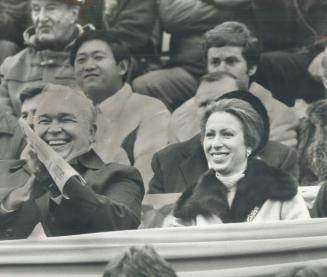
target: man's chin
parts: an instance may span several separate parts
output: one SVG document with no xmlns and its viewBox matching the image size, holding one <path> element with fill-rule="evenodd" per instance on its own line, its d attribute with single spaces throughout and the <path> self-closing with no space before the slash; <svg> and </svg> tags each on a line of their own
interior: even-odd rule
<svg viewBox="0 0 327 277">
<path fill-rule="evenodd" d="M 37 41 L 42 45 L 46 46 L 49 45 L 49 46 L 55 43 L 56 42 L 54 37 L 53 36 L 49 34 L 50 35 L 46 34 L 41 34 L 36 36 Z"/>
</svg>

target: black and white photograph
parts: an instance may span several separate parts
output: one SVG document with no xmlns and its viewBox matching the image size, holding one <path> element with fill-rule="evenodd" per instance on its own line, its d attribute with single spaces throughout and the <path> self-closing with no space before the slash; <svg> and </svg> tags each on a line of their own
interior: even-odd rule
<svg viewBox="0 0 327 277">
<path fill-rule="evenodd" d="M 0 277 L 293 277 L 327 277 L 327 0 L 0 0 Z"/>
</svg>

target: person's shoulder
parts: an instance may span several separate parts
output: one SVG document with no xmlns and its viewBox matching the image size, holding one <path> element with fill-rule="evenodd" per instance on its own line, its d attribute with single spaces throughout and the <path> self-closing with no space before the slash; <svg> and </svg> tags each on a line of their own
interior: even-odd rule
<svg viewBox="0 0 327 277">
<path fill-rule="evenodd" d="M 180 155 L 187 157 L 188 155 L 193 154 L 197 150 L 195 149 L 201 148 L 201 144 L 200 135 L 197 135 L 185 141 L 171 144 L 170 144 L 161 150 L 157 152 L 157 155 L 164 158 L 169 156 L 172 157 L 176 157 Z"/>
<path fill-rule="evenodd" d="M 149 96 L 143 95 L 133 92 L 131 97 L 130 100 L 130 104 L 138 110 L 148 113 L 151 112 L 156 113 L 162 111 L 166 111 L 168 114 L 169 112 L 165 105 L 159 100 L 153 97 Z"/>
<path fill-rule="evenodd" d="M 290 156 L 294 155 L 297 156 L 297 151 L 293 148 L 276 141 L 268 141 L 262 152 L 263 154 L 268 153 L 275 154 L 273 155 L 278 156 L 282 158 L 286 156 Z"/>
<path fill-rule="evenodd" d="M 185 102 L 172 113 L 172 118 L 176 120 L 183 118 L 187 116 L 192 116 L 190 117 L 195 118 L 196 114 L 197 107 L 195 101 L 195 97 L 193 97 L 191 98 Z"/>
<path fill-rule="evenodd" d="M 246 173 L 246 178 L 249 182 L 253 183 L 255 187 L 259 188 L 262 187 L 264 192 L 273 200 L 282 200 L 280 201 L 288 200 L 296 195 L 297 191 L 298 184 L 295 178 L 286 172 L 278 168 L 272 166 L 268 164 L 264 161 L 260 159 L 253 158 L 249 162 L 248 167 Z"/>
<path fill-rule="evenodd" d="M 24 64 L 29 64 L 30 66 L 31 55 L 32 57 L 31 51 L 32 51 L 30 47 L 26 47 L 14 55 L 12 56 L 7 57 L 2 64 L 1 67 L 3 71 L 9 71 L 17 67 L 21 67 L 23 63 Z"/>
</svg>

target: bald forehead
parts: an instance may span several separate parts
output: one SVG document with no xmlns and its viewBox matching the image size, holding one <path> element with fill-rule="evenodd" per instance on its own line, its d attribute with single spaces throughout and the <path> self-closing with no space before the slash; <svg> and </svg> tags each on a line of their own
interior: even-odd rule
<svg viewBox="0 0 327 277">
<path fill-rule="evenodd" d="M 48 114 L 72 114 L 79 118 L 82 118 L 90 122 L 94 121 L 94 107 L 91 101 L 85 96 L 76 92 L 70 91 L 61 91 L 49 90 L 44 93 L 37 107 L 36 114 L 38 116 L 42 116 Z"/>
<path fill-rule="evenodd" d="M 214 100 L 219 97 L 226 93 L 231 91 L 238 90 L 239 88 L 237 81 L 233 78 L 229 76 L 224 76 L 220 80 L 212 81 L 208 82 L 210 81 L 203 80 L 200 85 L 196 93 L 196 95 L 197 101 L 201 101 L 201 99 L 209 99 Z"/>
</svg>

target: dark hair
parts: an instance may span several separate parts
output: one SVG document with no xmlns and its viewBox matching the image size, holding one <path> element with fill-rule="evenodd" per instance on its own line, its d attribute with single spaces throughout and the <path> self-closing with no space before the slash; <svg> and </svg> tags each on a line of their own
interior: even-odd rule
<svg viewBox="0 0 327 277">
<path fill-rule="evenodd" d="M 260 152 L 267 142 L 269 137 L 269 120 L 266 109 L 257 97 L 248 92 L 242 91 L 235 91 L 226 94 L 219 98 L 219 100 L 208 107 L 204 115 L 201 120 L 201 129 L 202 141 L 204 137 L 206 125 L 209 118 L 214 112 L 224 112 L 232 114 L 240 120 L 243 126 L 245 143 L 247 146 L 252 148 L 251 158 Z"/>
<path fill-rule="evenodd" d="M 122 275 L 126 277 L 147 277 L 151 276 L 160 277 L 177 277 L 176 273 L 171 267 L 164 259 L 159 256 L 153 248 L 149 246 L 146 246 L 141 248 L 132 247 L 126 252 L 122 255 L 117 257 L 110 261 L 106 267 L 104 272 L 103 277 L 117 277 Z"/>
<path fill-rule="evenodd" d="M 245 24 L 231 21 L 228 21 L 223 23 L 208 31 L 205 35 L 205 59 L 207 62 L 207 56 L 209 48 L 216 47 L 233 46 L 238 47 L 242 47 L 242 52 L 243 56 L 247 62 L 248 68 L 250 68 L 257 65 L 260 57 L 261 52 L 261 48 L 258 39 L 254 36 L 252 34 Z"/>
<path fill-rule="evenodd" d="M 27 88 L 21 93 L 19 97 L 22 104 L 26 99 L 34 98 L 33 97 L 41 93 L 43 90 L 45 86 L 46 85 L 44 85 L 37 87 L 33 87 Z"/>
<path fill-rule="evenodd" d="M 122 41 L 118 39 L 117 33 L 112 31 L 109 32 L 101 30 L 91 30 L 85 32 L 79 37 L 75 41 L 71 49 L 70 62 L 72 66 L 74 66 L 74 62 L 78 51 L 82 44 L 89 41 L 94 40 L 100 40 L 106 43 L 110 48 L 113 54 L 116 64 L 123 60 L 130 61 L 130 53 L 128 49 Z"/>
<path fill-rule="evenodd" d="M 76 5 L 82 6 L 85 2 L 85 0 L 51 0 L 53 1 L 57 1 L 63 3 L 64 3 L 71 6 Z"/>
</svg>

